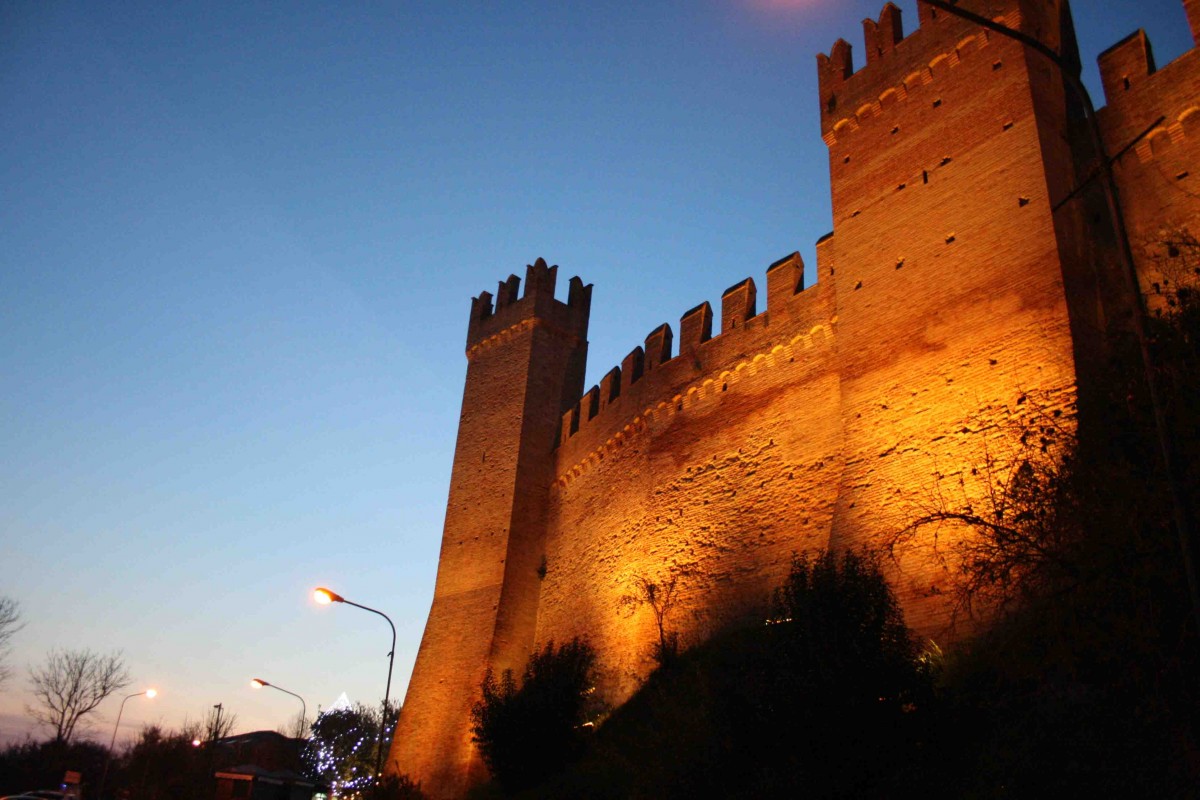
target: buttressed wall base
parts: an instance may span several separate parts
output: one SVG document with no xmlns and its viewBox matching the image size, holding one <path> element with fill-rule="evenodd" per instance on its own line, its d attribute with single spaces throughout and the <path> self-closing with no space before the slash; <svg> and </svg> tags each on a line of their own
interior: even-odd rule
<svg viewBox="0 0 1200 800">
<path fill-rule="evenodd" d="M 985 488 L 971 467 L 1018 453 L 1018 430 L 1042 414 L 1073 426 L 1090 365 L 1103 356 L 1103 321 L 1117 315 L 1118 263 L 1088 178 L 1093 160 L 1059 69 L 1020 44 L 919 3 L 920 28 L 905 38 L 898 9 L 889 2 L 877 20 L 864 21 L 868 64 L 856 72 L 845 40 L 818 57 L 822 135 L 829 148 L 834 232 L 817 243 L 817 283 L 806 288 L 799 253 L 770 266 L 762 304 L 755 280 L 746 279 L 724 292 L 718 333 L 707 302 L 681 317 L 677 349 L 670 325 L 659 326 L 595 387 L 583 392 L 591 288 L 573 277 L 566 304 L 553 298 L 557 271 L 540 259 L 527 270 L 524 295 L 515 275 L 473 301 L 467 342 L 468 368 L 434 600 L 387 766 L 420 782 L 433 797 L 457 797 L 487 775 L 471 743 L 469 712 L 486 670 L 520 669 L 535 645 L 587 635 L 599 654 L 599 690 L 612 705 L 624 701 L 649 672 L 655 631 L 651 615 L 619 613 L 636 575 L 653 581 L 676 575 L 679 603 L 670 620 L 686 643 L 757 617 L 797 551 L 876 545 L 905 524 L 945 480 L 969 494 Z M 1118 153 L 1160 116 L 1162 121 L 1115 165 L 1134 243 L 1161 241 L 1161 231 L 1200 223 L 1193 169 L 1200 139 L 1200 58 L 1194 50 L 1157 72 L 1145 36 L 1137 33 L 1100 57 L 1108 104 L 1101 114 L 1107 152 Z M 910 625 L 927 637 L 950 637 L 946 567 L 918 547 L 887 564 Z M 962 5 L 1042 40 L 1072 62 L 1078 58 L 1066 0 L 962 0 Z M 1153 247 L 1139 249 L 1148 289 Z M 1200 5 L 1184 0 L 1193 31 L 1200 22 Z"/>
</svg>

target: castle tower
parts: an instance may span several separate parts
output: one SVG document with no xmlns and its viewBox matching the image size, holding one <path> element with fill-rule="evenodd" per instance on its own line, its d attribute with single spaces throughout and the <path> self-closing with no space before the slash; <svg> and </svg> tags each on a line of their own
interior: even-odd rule
<svg viewBox="0 0 1200 800">
<path fill-rule="evenodd" d="M 1143 30 L 1136 31 L 1098 56 L 1106 103 L 1098 114 L 1107 151 L 1119 155 L 1114 164 L 1114 176 L 1119 187 L 1125 222 L 1142 284 L 1151 312 L 1161 312 L 1175 289 L 1184 263 L 1172 257 L 1170 241 L 1185 231 L 1200 234 L 1200 170 L 1195 169 L 1200 160 L 1200 49 L 1194 47 L 1160 68 L 1156 64 L 1151 45 Z M 1194 39 L 1200 44 L 1200 0 L 1184 0 L 1184 11 Z"/>
<path fill-rule="evenodd" d="M 418 780 L 433 797 L 456 797 L 485 777 L 470 740 L 469 713 L 486 670 L 520 669 L 534 645 L 588 632 L 599 654 L 599 689 L 616 703 L 629 696 L 645 669 L 652 630 L 644 616 L 618 614 L 631 575 L 681 575 L 677 629 L 695 642 L 723 623 L 749 619 L 786 572 L 791 554 L 822 547 L 886 549 L 889 536 L 942 499 L 952 508 L 980 499 L 1033 448 L 1059 433 L 1088 435 L 1089 382 L 1105 356 L 1103 330 L 1122 310 L 1111 232 L 1092 175 L 1095 158 L 1059 66 L 1005 37 L 919 2 L 920 28 L 905 38 L 899 9 L 888 2 L 877 19 L 865 20 L 866 65 L 856 72 L 845 40 L 818 58 L 822 135 L 829 147 L 834 231 L 817 244 L 818 283 L 806 289 L 798 253 L 768 269 L 763 311 L 753 280 L 737 283 L 722 296 L 720 332 L 713 333 L 713 307 L 704 302 L 683 315 L 676 353 L 671 326 L 660 326 L 586 394 L 582 389 L 591 288 L 572 278 L 566 304 L 553 299 L 556 270 L 540 260 L 528 269 L 524 296 L 515 275 L 473 301 L 467 345 L 468 369 L 434 600 L 387 767 Z M 1134 239 L 1155 237 L 1164 225 L 1200 228 L 1194 165 L 1200 157 L 1200 47 L 1158 70 L 1144 35 L 1135 34 L 1100 56 L 1108 106 L 1098 114 Z M 884 562 L 911 626 L 944 642 L 952 565 L 918 545 Z M 958 0 L 960 5 L 1041 40 L 1076 71 L 1078 58 L 1067 0 Z M 1200 0 L 1182 0 L 1193 34 L 1200 34 Z M 1138 253 L 1146 287 L 1153 286 L 1152 253 Z M 936 534 L 943 547 L 965 533 L 944 527 Z"/>
<path fill-rule="evenodd" d="M 888 2 L 878 21 L 866 20 L 867 65 L 855 73 L 849 44 L 842 40 L 818 60 L 823 137 L 829 146 L 834 226 L 830 262 L 818 279 L 835 281 L 845 458 L 831 542 L 833 547 L 879 546 L 941 492 L 971 495 L 986 487 L 987 475 L 969 473 L 990 457 L 1003 459 L 1012 453 L 1011 431 L 1034 408 L 1070 420 L 1075 396 L 1077 343 L 1072 337 L 1071 283 L 1083 282 L 1085 253 L 1072 208 L 1055 209 L 1076 185 L 1071 106 L 1059 68 L 1015 41 L 920 3 L 920 29 L 905 39 L 899 9 Z M 958 5 L 1036 37 L 1071 61 L 1077 61 L 1073 30 L 1065 0 L 964 0 Z M 936 637 L 948 622 L 944 566 L 927 553 L 900 558 L 892 576 L 910 625 Z"/>
<path fill-rule="evenodd" d="M 520 670 L 533 646 L 545 521 L 545 504 L 552 473 L 552 455 L 563 412 L 580 398 L 584 376 L 591 287 L 572 277 L 567 304 L 554 299 L 556 269 L 540 259 L 527 269 L 524 295 L 519 297 L 520 279 L 515 275 L 500 283 L 495 302 L 487 291 L 473 300 L 467 343 L 468 367 L 433 602 L 388 761 L 388 771 L 410 775 L 433 797 L 457 797 L 483 774 L 469 731 L 470 711 L 486 671 Z"/>
</svg>

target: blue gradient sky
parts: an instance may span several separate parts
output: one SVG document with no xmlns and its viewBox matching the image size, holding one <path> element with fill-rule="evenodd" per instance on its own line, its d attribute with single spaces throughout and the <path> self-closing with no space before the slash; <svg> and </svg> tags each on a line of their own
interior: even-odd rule
<svg viewBox="0 0 1200 800">
<path fill-rule="evenodd" d="M 27 625 L 14 642 L 15 677 L 0 693 L 0 739 L 25 735 L 26 669 L 53 647 L 123 649 L 137 687 L 158 686 L 158 700 L 129 702 L 122 728 L 200 718 L 217 701 L 239 716 L 239 729 L 276 728 L 296 709 L 291 697 L 247 688 L 257 675 L 327 706 L 342 692 L 368 703 L 381 698 L 389 633 L 383 620 L 349 607 L 315 608 L 308 591 L 319 583 L 391 614 L 399 631 L 394 695 L 403 696 L 430 602 L 466 361 L 463 354 L 469 299 L 541 255 L 560 266 L 560 297 L 571 274 L 594 284 L 589 386 L 663 320 L 675 325 L 681 313 L 798 248 L 811 265 L 814 241 L 831 229 L 826 154 L 819 136 L 814 55 L 844 35 L 862 55 L 860 19 L 878 14 L 880 1 L 678 0 L 611 5 L 551 2 L 253 3 L 16 2 L 0 3 L 0 593 L 20 600 Z M 1077 3 L 1087 77 L 1098 99 L 1094 55 L 1140 25 L 1150 31 L 1161 65 L 1192 46 L 1180 0 Z M 97 732 L 110 732 L 118 702 L 109 701 L 96 716 Z M 915 1 L 900 2 L 909 31 L 916 27 Z"/>
</svg>

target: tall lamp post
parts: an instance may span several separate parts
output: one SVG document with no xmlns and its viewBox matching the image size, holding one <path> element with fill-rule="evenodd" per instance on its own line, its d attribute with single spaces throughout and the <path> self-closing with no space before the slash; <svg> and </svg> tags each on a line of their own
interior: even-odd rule
<svg viewBox="0 0 1200 800">
<path fill-rule="evenodd" d="M 377 783 L 382 777 L 382 766 L 384 742 L 388 712 L 388 704 L 390 693 L 390 684 L 394 663 L 394 656 L 396 636 L 396 631 L 392 620 L 381 611 L 347 600 L 335 592 L 323 587 L 314 590 L 314 599 L 318 604 L 327 605 L 333 603 L 344 603 L 376 614 L 384 618 L 389 624 L 392 634 L 392 645 L 389 654 L 389 665 L 381 718 L 378 747 L 377 752 L 376 777 Z"/>
<path fill-rule="evenodd" d="M 124 706 L 128 699 L 135 697 L 145 697 L 148 699 L 152 699 L 157 695 L 157 691 L 153 688 L 128 695 L 123 698 L 121 703 L 108 750 L 106 754 L 105 765 L 99 785 L 97 793 L 97 798 L 102 799 L 110 764 L 112 752 L 115 746 L 115 740 L 123 712 Z"/>
<path fill-rule="evenodd" d="M 1172 504 L 1173 520 L 1182 559 L 1196 631 L 1200 635 L 1200 589 L 1193 560 L 1190 523 L 1172 437 L 1168 428 L 1153 353 L 1149 346 L 1140 286 L 1125 223 L 1111 161 L 1105 150 L 1101 129 L 1090 94 L 1080 78 L 1058 53 L 1037 39 L 983 16 L 966 10 L 945 0 L 921 0 L 933 7 L 1014 40 L 1037 52 L 1055 65 L 1067 84 L 1081 103 L 1094 150 L 1100 162 L 1099 173 L 1122 264 L 1126 289 L 1130 294 L 1133 326 L 1138 345 L 1153 412 L 1160 460 L 1166 476 Z M 1160 117 L 1150 129 L 1163 121 Z"/>
<path fill-rule="evenodd" d="M 305 701 L 300 695 L 278 686 L 270 683 L 260 678 L 254 678 L 251 682 L 252 688 L 259 689 L 265 687 L 272 688 L 278 691 L 291 695 L 300 701 L 302 705 L 302 718 L 306 723 L 307 719 L 307 709 Z"/>
</svg>

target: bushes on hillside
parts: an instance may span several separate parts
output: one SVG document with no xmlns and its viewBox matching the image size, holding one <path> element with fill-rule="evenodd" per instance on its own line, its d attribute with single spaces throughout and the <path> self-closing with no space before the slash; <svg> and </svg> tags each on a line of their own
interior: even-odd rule
<svg viewBox="0 0 1200 800">
<path fill-rule="evenodd" d="M 531 656 L 519 686 L 511 671 L 506 671 L 499 680 L 489 671 L 482 685 L 482 699 L 472 709 L 472 731 L 482 757 L 497 782 L 509 792 L 533 786 L 559 770 L 582 753 L 585 739 L 584 716 L 591 691 L 595 652 L 586 641 L 575 639 L 558 648 L 551 642 Z"/>
<path fill-rule="evenodd" d="M 899 607 L 874 558 L 865 553 L 827 553 L 795 558 L 789 575 L 775 595 L 772 623 L 731 651 L 729 664 L 718 673 L 723 683 L 714 694 L 723 724 L 737 738 L 724 757 L 739 767 L 742 777 L 729 791 L 751 786 L 763 796 L 780 796 L 797 791 L 809 796 L 885 794 L 895 790 L 901 775 L 920 762 L 928 736 L 925 726 L 932 701 L 933 665 L 906 628 Z"/>
<path fill-rule="evenodd" d="M 723 635 L 683 653 L 652 675 L 640 691 L 612 715 L 596 735 L 588 756 L 576 766 L 523 797 L 625 798 L 889 796 L 924 774 L 930 752 L 927 720 L 933 699 L 931 665 L 905 628 L 894 598 L 874 559 L 860 553 L 826 554 L 795 558 L 790 576 L 776 594 L 768 624 Z"/>
</svg>

